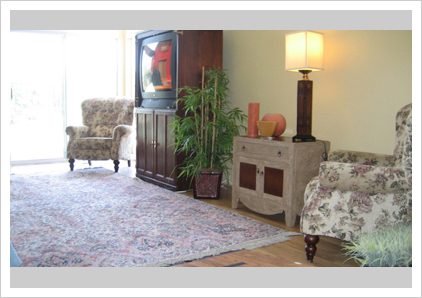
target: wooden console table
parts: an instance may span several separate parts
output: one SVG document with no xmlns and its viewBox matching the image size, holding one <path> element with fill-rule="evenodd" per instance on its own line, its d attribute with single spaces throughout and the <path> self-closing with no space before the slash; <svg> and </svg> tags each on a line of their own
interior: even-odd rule
<svg viewBox="0 0 422 298">
<path fill-rule="evenodd" d="M 311 178 L 318 175 L 319 166 L 324 152 L 328 152 L 330 144 L 326 141 L 306 142 L 292 142 L 292 138 L 283 137 L 271 139 L 261 138 L 235 137 L 234 141 L 233 156 L 232 208 L 237 208 L 239 201 L 252 210 L 259 213 L 270 215 L 284 212 L 287 227 L 293 227 L 303 207 L 305 187 Z"/>
</svg>

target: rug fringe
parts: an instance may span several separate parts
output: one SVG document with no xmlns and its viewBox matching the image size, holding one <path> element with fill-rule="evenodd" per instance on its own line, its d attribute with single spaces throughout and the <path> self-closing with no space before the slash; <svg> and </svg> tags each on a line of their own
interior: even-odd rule
<svg viewBox="0 0 422 298">
<path fill-rule="evenodd" d="M 249 241 L 220 248 L 217 248 L 206 251 L 168 259 L 155 263 L 150 263 L 142 264 L 142 267 L 163 267 L 170 266 L 178 264 L 185 262 L 199 259 L 233 251 L 247 249 L 249 250 L 289 240 L 289 236 L 297 236 L 302 234 L 294 232 L 286 232 L 284 231 L 280 234 L 279 234 L 264 238 L 251 240 Z"/>
</svg>

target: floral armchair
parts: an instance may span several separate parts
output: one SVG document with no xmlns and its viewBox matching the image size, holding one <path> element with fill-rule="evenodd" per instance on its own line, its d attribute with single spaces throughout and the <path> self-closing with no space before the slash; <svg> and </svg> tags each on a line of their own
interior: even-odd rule
<svg viewBox="0 0 422 298">
<path fill-rule="evenodd" d="M 402 108 L 396 115 L 396 144 L 393 155 L 381 155 L 370 153 L 347 151 L 337 151 L 330 153 L 328 160 L 320 163 L 319 176 L 310 181 L 306 188 L 304 197 L 305 201 L 301 216 L 300 228 L 305 235 L 306 251 L 307 259 L 312 263 L 316 250 L 316 245 L 319 240 L 319 235 L 329 236 L 348 241 L 355 241 L 360 234 L 369 232 L 401 222 L 411 223 L 412 182 L 412 116 L 411 103 Z"/>
<path fill-rule="evenodd" d="M 119 166 L 119 160 L 127 160 L 130 168 L 130 161 L 132 150 L 132 127 L 134 104 L 134 100 L 109 98 L 110 99 L 90 99 L 83 101 L 81 105 L 83 122 L 84 126 L 68 126 L 65 131 L 69 137 L 69 141 L 67 147 L 67 157 L 69 161 L 70 169 L 73 172 L 75 159 L 79 159 L 88 160 L 90 165 L 92 160 L 104 160 L 113 159 L 115 172 L 118 172 Z"/>
</svg>

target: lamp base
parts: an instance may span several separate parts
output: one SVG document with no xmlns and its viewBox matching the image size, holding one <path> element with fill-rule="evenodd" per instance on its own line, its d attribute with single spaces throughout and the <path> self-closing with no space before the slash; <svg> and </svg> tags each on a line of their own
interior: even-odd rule
<svg viewBox="0 0 422 298">
<path fill-rule="evenodd" d="M 314 136 L 310 135 L 297 135 L 293 137 L 293 142 L 315 142 L 316 140 L 316 138 Z"/>
<path fill-rule="evenodd" d="M 298 81 L 298 85 L 297 110 L 297 127 L 296 136 L 293 137 L 293 142 L 314 142 L 317 140 L 312 135 L 312 91 L 313 81 L 305 79 Z"/>
</svg>

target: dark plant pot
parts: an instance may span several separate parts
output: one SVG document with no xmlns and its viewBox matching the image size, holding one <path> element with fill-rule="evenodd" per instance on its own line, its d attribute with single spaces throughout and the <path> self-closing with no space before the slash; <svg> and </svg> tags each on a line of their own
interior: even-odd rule
<svg viewBox="0 0 422 298">
<path fill-rule="evenodd" d="M 217 170 L 209 169 L 205 169 L 200 171 L 199 175 L 195 179 L 193 189 L 194 199 L 218 199 L 220 196 L 220 192 L 222 177 L 222 172 Z"/>
</svg>

